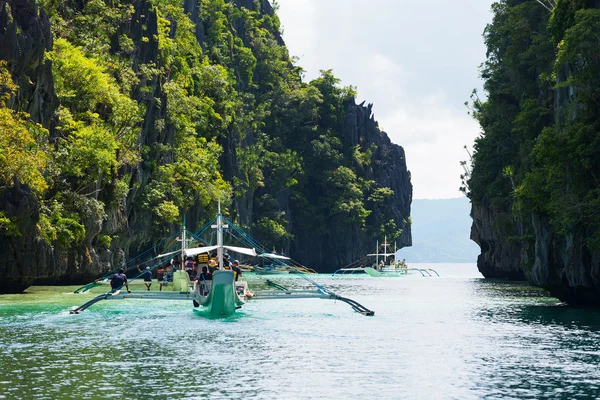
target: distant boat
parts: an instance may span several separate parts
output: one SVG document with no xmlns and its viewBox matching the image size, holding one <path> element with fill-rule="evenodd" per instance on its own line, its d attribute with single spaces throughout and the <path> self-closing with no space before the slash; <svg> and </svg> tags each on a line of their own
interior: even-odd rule
<svg viewBox="0 0 600 400">
<path fill-rule="evenodd" d="M 387 237 L 382 244 L 377 243 L 376 249 L 376 253 L 368 254 L 362 259 L 354 262 L 349 265 L 334 272 L 333 276 L 361 274 L 366 274 L 375 277 L 400 277 L 415 273 L 419 273 L 423 276 L 432 276 L 432 271 L 436 276 L 440 276 L 435 270 L 428 268 L 424 269 L 418 268 L 409 268 L 407 264 L 403 261 L 399 262 L 396 258 L 396 246 L 394 243 L 394 253 L 389 252 L 388 248 L 391 247 L 387 242 Z M 373 263 L 372 257 L 376 257 Z"/>
<path fill-rule="evenodd" d="M 289 265 L 287 265 L 286 260 L 290 260 L 290 258 L 286 256 L 273 253 L 263 253 L 258 255 L 261 259 L 261 265 L 255 265 L 253 269 L 256 274 L 261 275 L 272 275 L 289 274 L 290 272 Z M 269 259 L 269 264 L 265 264 L 265 259 Z"/>
<path fill-rule="evenodd" d="M 253 267 L 253 271 L 258 275 L 276 275 L 300 273 L 303 274 L 313 274 L 318 273 L 314 270 L 306 267 L 295 262 L 289 257 L 282 254 L 264 252 L 257 257 L 261 258 L 261 265 L 258 264 Z"/>
</svg>

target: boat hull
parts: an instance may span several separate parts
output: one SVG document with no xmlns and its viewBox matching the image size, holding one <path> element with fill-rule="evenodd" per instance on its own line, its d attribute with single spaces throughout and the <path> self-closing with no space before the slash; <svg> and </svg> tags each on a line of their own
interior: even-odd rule
<svg viewBox="0 0 600 400">
<path fill-rule="evenodd" d="M 234 276 L 233 271 L 214 271 L 213 276 L 211 290 L 209 294 L 204 301 L 200 303 L 212 316 L 224 316 L 233 315 L 237 309 L 241 307 L 244 303 L 239 297 L 236 292 L 234 284 Z"/>
<path fill-rule="evenodd" d="M 390 276 L 391 277 L 398 277 L 405 276 L 409 273 L 407 269 L 388 269 L 378 270 L 371 267 L 370 267 L 363 268 L 367 274 L 371 276 L 378 277 Z"/>
</svg>

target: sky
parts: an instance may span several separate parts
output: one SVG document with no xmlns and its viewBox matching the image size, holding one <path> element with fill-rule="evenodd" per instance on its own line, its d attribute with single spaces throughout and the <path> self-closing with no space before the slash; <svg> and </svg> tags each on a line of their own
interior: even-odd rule
<svg viewBox="0 0 600 400">
<path fill-rule="evenodd" d="M 464 146 L 471 148 L 480 131 L 478 124 L 467 114 L 468 110 L 465 104 L 474 88 L 481 92 L 482 83 L 478 67 L 485 59 L 486 50 L 482 35 L 485 27 L 492 19 L 491 9 L 492 0 L 430 0 L 426 1 L 406 0 L 277 0 L 283 35 L 291 56 L 299 57 L 297 64 L 306 71 L 305 80 L 317 78 L 320 70 L 332 69 L 343 85 L 355 85 L 358 91 L 357 102 L 374 103 L 373 112 L 380 125 L 393 142 L 404 148 L 413 186 L 413 199 L 439 199 L 460 197 L 460 176 L 463 170 L 459 163 L 469 158 Z"/>
</svg>

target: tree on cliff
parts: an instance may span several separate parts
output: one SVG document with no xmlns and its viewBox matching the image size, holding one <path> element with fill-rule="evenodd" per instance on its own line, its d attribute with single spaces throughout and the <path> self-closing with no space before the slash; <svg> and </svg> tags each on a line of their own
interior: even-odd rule
<svg viewBox="0 0 600 400">
<path fill-rule="evenodd" d="M 269 246 L 289 248 L 299 235 L 325 247 L 328 240 L 319 240 L 328 224 L 340 225 L 339 241 L 359 242 L 386 226 L 391 235 L 409 237 L 408 207 L 399 210 L 393 195 L 402 196 L 402 204 L 409 204 L 411 192 L 403 193 L 377 181 L 372 163 L 376 156 L 373 139 L 357 136 L 352 144 L 347 134 L 348 110 L 355 106 L 353 87 L 342 87 L 331 71 L 323 71 L 321 77 L 309 83 L 301 81 L 301 69 L 295 66 L 280 38 L 279 19 L 267 1 L 201 0 L 197 6 L 187 10 L 180 0 L 114 0 L 64 1 L 40 0 L 39 4 L 50 20 L 54 43 L 45 60 L 50 66 L 59 104 L 48 127 L 27 126 L 26 117 L 5 108 L 6 117 L 15 119 L 34 137 L 34 146 L 27 149 L 36 162 L 29 163 L 31 180 L 43 169 L 46 178 L 38 181 L 40 197 L 38 235 L 59 250 L 58 263 L 73 271 L 91 271 L 90 266 L 100 263 L 98 252 L 123 249 L 127 254 L 158 240 L 188 213 L 191 226 L 212 216 L 217 198 L 222 200 L 233 218 Z M 384 143 L 388 139 L 367 116 L 365 125 L 375 140 Z M 403 176 L 392 181 L 409 180 L 405 164 L 394 172 Z M 362 251 L 352 246 L 345 253 Z"/>
</svg>

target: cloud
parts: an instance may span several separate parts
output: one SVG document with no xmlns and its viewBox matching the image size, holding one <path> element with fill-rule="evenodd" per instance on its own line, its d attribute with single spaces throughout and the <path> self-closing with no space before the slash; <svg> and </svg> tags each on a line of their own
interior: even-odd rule
<svg viewBox="0 0 600 400">
<path fill-rule="evenodd" d="M 491 19 L 490 6 L 494 0 L 463 0 L 457 3 L 444 0 L 417 2 L 406 0 L 292 0 L 278 0 L 280 7 L 280 18 L 284 27 L 284 37 L 291 54 L 300 56 L 299 65 L 306 69 L 306 79 L 310 80 L 318 76 L 320 69 L 332 69 L 343 85 L 355 85 L 358 91 L 357 102 L 374 103 L 373 112 L 381 127 L 385 129 L 393 142 L 404 147 L 411 172 L 415 198 L 454 198 L 459 195 L 460 175 L 463 171 L 459 163 L 468 157 L 462 146 L 471 146 L 479 133 L 477 123 L 469 117 L 463 104 L 474 88 L 482 90 L 477 67 L 485 58 L 485 48 L 481 35 L 485 26 Z"/>
<path fill-rule="evenodd" d="M 421 199 L 428 198 L 450 198 L 459 196 L 460 176 L 463 172 L 460 162 L 468 159 L 468 155 L 464 149 L 464 145 L 471 147 L 474 140 L 479 134 L 480 129 L 477 123 L 467 114 L 467 110 L 457 110 L 448 103 L 448 99 L 442 92 L 417 99 L 413 103 L 398 105 L 397 109 L 379 117 L 380 126 L 386 131 L 394 143 L 401 143 L 406 153 L 407 165 L 411 173 L 414 192 L 412 197 Z"/>
<path fill-rule="evenodd" d="M 278 13 L 281 21 L 283 32 L 283 36 L 291 55 L 299 58 L 299 65 L 306 69 L 310 76 L 314 78 L 319 69 L 316 64 L 315 50 L 318 39 L 319 31 L 317 28 L 316 4 L 314 0 L 283 0 L 278 2 L 280 5 Z"/>
</svg>

